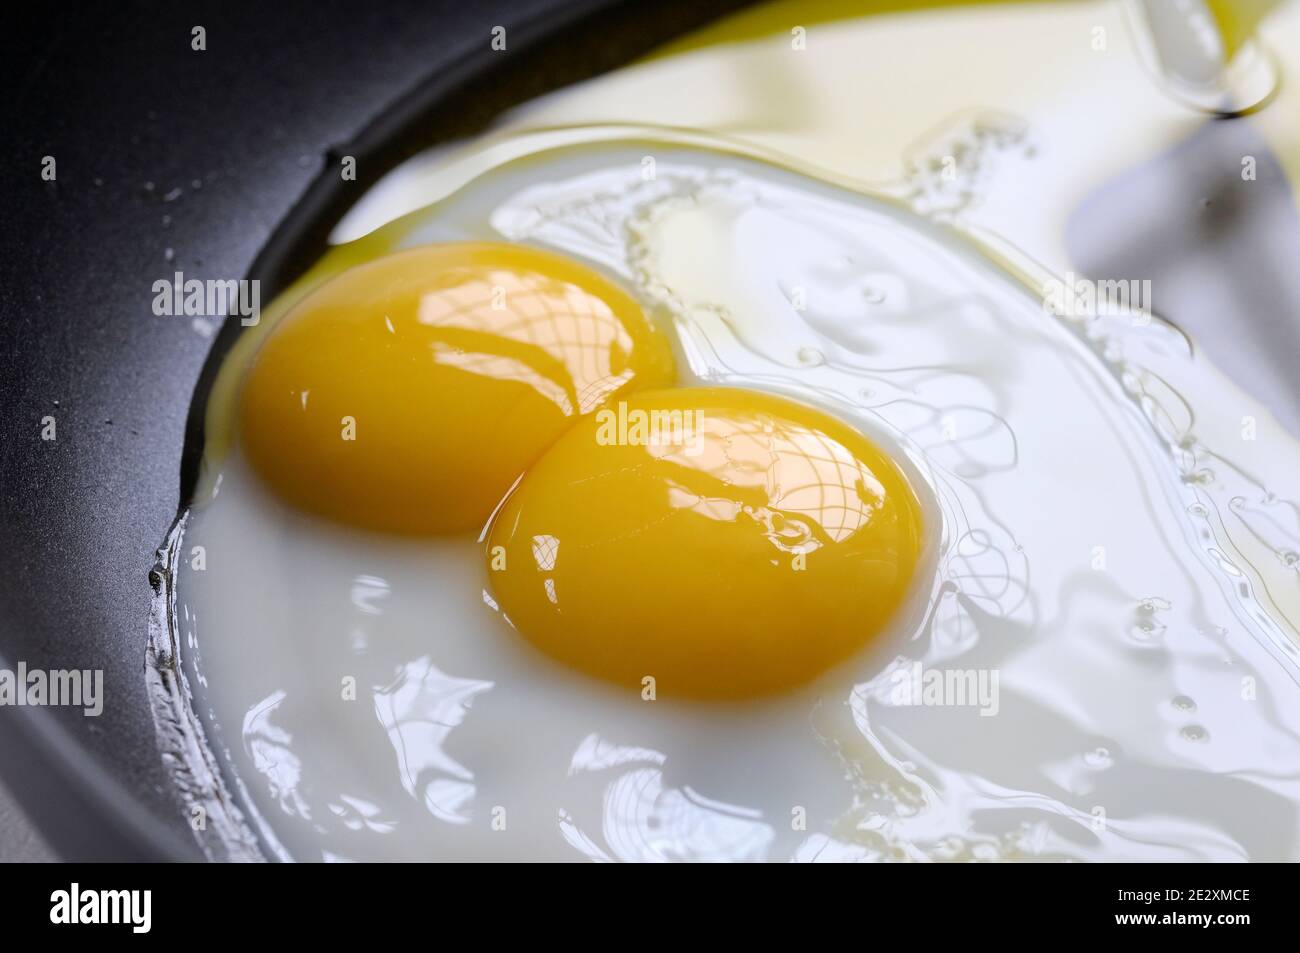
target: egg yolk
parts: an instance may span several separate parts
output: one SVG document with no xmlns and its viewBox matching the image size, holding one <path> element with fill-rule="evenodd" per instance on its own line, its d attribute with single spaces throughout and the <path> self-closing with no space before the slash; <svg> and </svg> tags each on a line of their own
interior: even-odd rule
<svg viewBox="0 0 1300 953">
<path fill-rule="evenodd" d="M 664 386 L 673 383 L 673 361 L 667 338 L 649 324 L 638 303 L 607 279 L 579 263 L 533 248 L 489 243 L 420 246 L 360 265 L 326 282 L 294 305 L 256 351 L 239 396 L 238 437 L 252 467 L 274 491 L 299 508 L 364 528 L 397 533 L 433 534 L 480 528 L 520 474 L 568 427 L 613 396 L 644 385 Z"/>
<path fill-rule="evenodd" d="M 494 519 L 487 554 L 492 590 L 500 608 L 523 636 L 551 656 L 589 673 L 639 691 L 652 684 L 656 694 L 702 699 L 743 697 L 779 690 L 810 679 L 879 635 L 905 598 L 922 549 L 922 508 L 900 469 L 882 451 L 851 427 L 813 408 L 774 396 L 727 388 L 686 388 L 639 393 L 613 403 L 572 428 L 531 468 Z"/>
</svg>

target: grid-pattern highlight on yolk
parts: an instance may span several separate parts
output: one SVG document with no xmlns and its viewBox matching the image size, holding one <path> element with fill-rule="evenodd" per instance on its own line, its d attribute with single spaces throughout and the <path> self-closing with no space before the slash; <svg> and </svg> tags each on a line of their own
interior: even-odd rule
<svg viewBox="0 0 1300 953">
<path fill-rule="evenodd" d="M 521 635 L 555 659 L 635 692 L 652 680 L 657 694 L 701 699 L 746 697 L 781 690 L 807 681 L 883 636 L 907 598 L 922 552 L 922 507 L 900 468 L 854 428 L 820 411 L 783 398 L 734 388 L 700 387 L 637 393 L 606 406 L 568 431 L 527 473 L 494 520 L 488 543 L 490 581 L 495 602 Z"/>
<path fill-rule="evenodd" d="M 471 270 L 456 282 L 420 299 L 417 320 L 424 325 L 498 337 L 531 346 L 560 363 L 564 373 L 557 377 L 510 354 L 466 350 L 446 344 L 435 345 L 435 360 L 444 365 L 503 380 L 516 380 L 527 384 L 554 401 L 564 415 L 588 412 L 633 378 L 635 370 L 624 363 L 633 346 L 632 335 L 615 314 L 609 303 L 570 283 L 539 272 L 522 272 L 496 269 L 481 277 Z"/>
<path fill-rule="evenodd" d="M 735 519 L 740 512 L 782 529 L 770 531 L 774 545 L 794 544 L 796 526 L 816 527 L 818 532 L 801 534 L 809 545 L 817 545 L 820 538 L 839 543 L 866 525 L 884 498 L 884 488 L 869 468 L 843 445 L 813 427 L 788 421 L 778 427 L 768 417 L 700 418 L 700 434 L 646 446 L 651 457 L 681 465 L 683 474 L 697 473 L 727 486 L 732 496 L 722 498 L 696 494 L 691 488 L 675 481 L 669 485 L 674 505 L 717 519 Z M 746 505 L 744 498 L 765 502 Z"/>
<path fill-rule="evenodd" d="M 501 244 L 471 243 L 424 246 L 387 256 L 346 271 L 308 294 L 272 329 L 253 358 L 239 396 L 238 439 L 250 464 L 272 490 L 300 509 L 363 528 L 403 534 L 445 533 L 479 528 L 524 469 L 582 415 L 591 412 L 613 395 L 674 382 L 673 358 L 666 336 L 652 327 L 637 302 L 610 281 L 580 263 L 541 250 Z"/>
</svg>

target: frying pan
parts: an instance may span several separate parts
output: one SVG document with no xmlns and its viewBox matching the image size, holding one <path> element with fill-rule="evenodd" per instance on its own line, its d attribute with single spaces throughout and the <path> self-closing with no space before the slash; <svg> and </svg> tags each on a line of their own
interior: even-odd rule
<svg viewBox="0 0 1300 953">
<path fill-rule="evenodd" d="M 156 743 L 144 669 L 154 554 L 195 481 L 202 440 L 200 407 L 220 358 L 240 330 L 234 319 L 213 338 L 198 335 L 186 319 L 154 316 L 152 283 L 179 270 L 201 277 L 259 279 L 265 303 L 317 257 L 333 224 L 388 168 L 439 141 L 473 134 L 514 103 L 605 71 L 742 4 L 740 0 L 699 0 L 669 7 L 618 0 L 391 0 L 369 4 L 294 1 L 275 5 L 130 3 L 62 13 L 29 8 L 0 32 L 5 217 L 0 242 L 0 668 L 103 670 L 105 701 L 97 719 L 69 709 L 0 707 L 0 775 L 58 853 L 68 859 L 201 859 Z M 1075 214 L 1065 236 L 1079 270 L 1096 276 L 1153 275 L 1179 296 L 1163 305 L 1236 378 L 1300 435 L 1300 383 L 1293 372 L 1300 332 L 1287 303 L 1300 300 L 1300 273 L 1286 265 L 1300 253 L 1300 233 L 1284 174 L 1244 124 L 1208 122 L 1166 162 L 1116 181 Z M 1187 186 L 1209 182 L 1218 219 L 1163 221 L 1144 214 L 1144 230 L 1117 244 L 1109 224 L 1140 204 L 1172 170 Z M 1245 153 L 1261 156 L 1259 186 L 1246 190 L 1213 178 Z M 1269 221 L 1271 257 L 1229 240 L 1231 223 Z M 1215 267 L 1188 278 L 1186 235 L 1217 237 Z M 1248 306 L 1226 322 L 1212 292 L 1226 281 Z M 341 155 L 357 157 L 356 182 L 337 175 Z M 507 26 L 508 52 L 491 51 L 490 30 Z M 195 25 L 206 29 L 206 51 L 190 47 Z M 46 155 L 57 161 L 54 182 L 39 175 Z M 46 417 L 55 418 L 57 439 L 41 439 Z"/>
<path fill-rule="evenodd" d="M 200 336 L 185 319 L 152 314 L 153 282 L 178 270 L 207 277 L 260 279 L 265 302 L 317 256 L 332 225 L 364 190 L 397 162 L 438 141 L 471 134 L 512 104 L 609 69 L 740 5 L 736 0 L 702 0 L 671 7 L 617 0 L 419 0 L 367 4 L 299 1 L 272 5 L 131 3 L 57 11 L 31 6 L 2 32 L 5 220 L 0 255 L 0 668 L 103 670 L 105 707 L 98 718 L 73 709 L 0 706 L 0 774 L 60 857 L 91 860 L 201 859 L 157 748 L 143 670 L 154 555 L 196 477 L 202 417 L 190 411 L 240 327 L 234 318 L 213 339 Z M 344 183 L 337 172 L 339 155 L 357 157 L 357 180 Z M 507 53 L 490 50 L 494 25 L 507 27 Z M 190 46 L 195 25 L 206 31 L 206 50 Z M 45 156 L 55 158 L 55 180 L 40 176 Z M 55 440 L 41 439 L 46 416 L 55 419 Z"/>
</svg>

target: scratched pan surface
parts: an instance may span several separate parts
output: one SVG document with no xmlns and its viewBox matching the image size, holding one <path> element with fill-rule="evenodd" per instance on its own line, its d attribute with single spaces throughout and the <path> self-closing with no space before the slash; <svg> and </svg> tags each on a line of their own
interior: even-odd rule
<svg viewBox="0 0 1300 953">
<path fill-rule="evenodd" d="M 222 4 L 194 10 L 156 2 L 66 15 L 50 9 L 6 25 L 0 55 L 5 213 L 0 239 L 0 669 L 103 669 L 104 709 L 96 719 L 65 709 L 0 707 L 0 774 L 61 856 L 71 859 L 199 858 L 155 745 L 143 670 L 150 591 L 147 575 L 195 466 L 196 432 L 183 411 L 236 327 L 209 338 L 195 333 L 188 320 L 154 316 L 152 283 L 178 270 L 211 278 L 258 277 L 265 302 L 317 254 L 329 229 L 361 191 L 401 159 L 439 140 L 470 134 L 513 103 L 609 69 L 740 4 L 721 0 L 666 9 L 618 0 L 457 2 L 401 0 L 381 3 Z M 358 179 L 345 188 L 334 170 L 339 155 L 358 156 Z M 497 23 L 509 27 L 509 55 L 493 54 L 487 39 Z M 55 157 L 57 179 L 43 182 L 39 170 L 44 156 Z M 190 48 L 195 24 L 206 28 L 207 50 Z M 56 440 L 40 439 L 44 417 L 55 417 Z"/>
</svg>

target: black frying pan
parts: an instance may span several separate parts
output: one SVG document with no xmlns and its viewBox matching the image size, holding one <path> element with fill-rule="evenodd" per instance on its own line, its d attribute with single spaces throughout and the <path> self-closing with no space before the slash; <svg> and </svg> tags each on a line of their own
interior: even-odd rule
<svg viewBox="0 0 1300 953">
<path fill-rule="evenodd" d="M 67 859 L 199 859 L 157 750 L 143 672 L 153 556 L 194 481 L 201 442 L 201 418 L 189 409 L 239 328 L 237 318 L 210 341 L 193 332 L 187 319 L 154 316 L 152 283 L 178 270 L 208 278 L 260 278 L 264 303 L 318 255 L 327 232 L 351 203 L 396 162 L 437 141 L 475 132 L 506 106 L 608 69 L 740 4 L 738 0 L 699 0 L 671 7 L 617 0 L 420 0 L 374 3 L 198 4 L 186 10 L 161 2 L 103 5 L 65 11 L 37 7 L 2 31 L 4 213 L 0 259 L 0 668 L 104 670 L 104 711 L 97 719 L 67 709 L 0 707 L 0 773 L 57 851 Z M 339 154 L 358 157 L 357 181 L 344 183 L 337 174 Z M 490 50 L 490 30 L 507 26 L 507 53 Z M 190 48 L 195 25 L 206 29 L 206 51 Z M 41 440 L 42 419 L 55 417 L 56 440 Z M 40 177 L 44 156 L 55 157 L 55 182 Z"/>
</svg>

